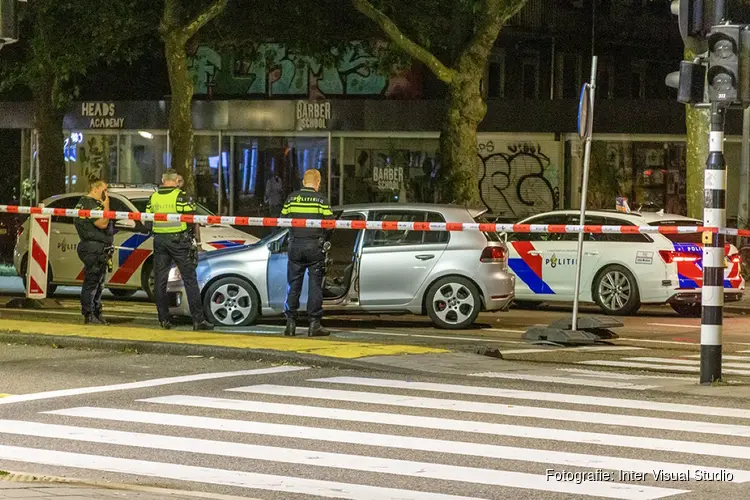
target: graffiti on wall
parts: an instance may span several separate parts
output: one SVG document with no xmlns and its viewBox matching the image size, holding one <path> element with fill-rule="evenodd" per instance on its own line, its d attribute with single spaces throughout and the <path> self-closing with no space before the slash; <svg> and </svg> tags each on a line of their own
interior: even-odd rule
<svg viewBox="0 0 750 500">
<path fill-rule="evenodd" d="M 531 215 L 559 208 L 559 171 L 544 151 L 551 153 L 560 146 L 556 142 L 536 143 L 524 142 L 514 143 L 492 140 L 479 141 L 479 154 L 482 164 L 479 186 L 481 199 L 491 214 L 503 218 L 518 220 Z"/>
<path fill-rule="evenodd" d="M 419 72 L 411 68 L 401 71 L 394 70 L 388 76 L 376 70 L 378 59 L 364 43 L 353 42 L 337 60 L 336 66 L 327 66 L 312 58 L 300 55 L 280 44 L 264 44 L 259 46 L 255 58 L 236 58 L 230 55 L 221 55 L 209 47 L 200 46 L 191 57 L 190 68 L 197 95 L 271 96 L 307 97 L 311 99 L 338 96 L 383 96 L 393 98 L 421 98 L 421 84 Z"/>
</svg>

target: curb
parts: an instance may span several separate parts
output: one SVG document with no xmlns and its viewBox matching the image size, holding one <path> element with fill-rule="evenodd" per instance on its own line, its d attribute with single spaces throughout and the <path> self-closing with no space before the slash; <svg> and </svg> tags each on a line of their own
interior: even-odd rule
<svg viewBox="0 0 750 500">
<path fill-rule="evenodd" d="M 0 474 L 0 482 L 27 483 L 53 483 L 66 484 L 77 483 L 78 481 L 66 478 L 31 474 L 6 471 L 1 472 L 7 472 L 7 474 Z"/>
<path fill-rule="evenodd" d="M 200 345 L 177 343 L 136 341 L 25 333 L 9 331 L 0 331 L 0 342 L 16 344 L 108 351 L 133 352 L 147 354 L 161 354 L 181 356 L 202 356 L 208 358 L 230 359 L 254 361 L 288 362 L 315 366 L 408 374 L 419 373 L 419 370 L 397 367 L 392 368 L 375 363 L 299 353 L 292 351 L 280 351 L 268 349 L 250 349 L 209 345 Z"/>
<path fill-rule="evenodd" d="M 261 500 L 248 497 L 242 497 L 205 492 L 198 492 L 191 490 L 183 490 L 123 483 L 112 483 L 64 477 L 41 475 L 36 475 L 27 473 L 7 472 L 9 473 L 0 477 L 0 482 L 26 483 L 33 488 L 43 488 L 57 486 L 79 488 L 91 488 L 121 492 L 145 493 L 167 497 L 196 498 L 210 500 Z"/>
</svg>

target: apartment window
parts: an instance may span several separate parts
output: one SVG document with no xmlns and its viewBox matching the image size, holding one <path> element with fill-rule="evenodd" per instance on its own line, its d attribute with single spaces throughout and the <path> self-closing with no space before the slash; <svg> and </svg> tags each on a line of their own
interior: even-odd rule
<svg viewBox="0 0 750 500">
<path fill-rule="evenodd" d="M 646 69 L 644 61 L 636 61 L 631 65 L 630 80 L 630 97 L 633 99 L 646 99 Z"/>
<path fill-rule="evenodd" d="M 580 55 L 576 54 L 569 54 L 563 53 L 558 56 L 558 64 L 559 78 L 558 95 L 564 99 L 574 99 L 578 97 L 580 92 L 582 80 L 582 59 Z"/>
<path fill-rule="evenodd" d="M 613 69 L 611 64 L 604 63 L 598 69 L 596 85 L 596 94 L 598 98 L 605 99 L 612 99 L 613 97 L 612 81 Z"/>
<path fill-rule="evenodd" d="M 525 99 L 534 100 L 539 99 L 539 89 L 540 85 L 539 72 L 540 67 L 539 60 L 539 52 L 527 52 L 523 54 L 522 63 L 522 75 L 523 95 Z"/>
<path fill-rule="evenodd" d="M 489 59 L 483 83 L 483 87 L 484 95 L 488 98 L 503 98 L 505 93 L 505 53 L 502 51 L 491 55 Z"/>
</svg>

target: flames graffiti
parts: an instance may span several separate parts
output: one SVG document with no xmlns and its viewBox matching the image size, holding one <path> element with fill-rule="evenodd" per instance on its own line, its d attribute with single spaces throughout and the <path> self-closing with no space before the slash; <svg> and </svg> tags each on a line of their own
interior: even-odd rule
<svg viewBox="0 0 750 500">
<path fill-rule="evenodd" d="M 479 185 L 481 199 L 490 212 L 497 217 L 518 220 L 530 215 L 557 209 L 559 205 L 559 189 L 553 185 L 550 179 L 554 179 L 556 175 L 555 169 L 550 167 L 550 158 L 544 154 L 539 144 L 521 143 L 509 145 L 506 152 L 479 155 L 483 165 L 483 170 Z"/>
</svg>

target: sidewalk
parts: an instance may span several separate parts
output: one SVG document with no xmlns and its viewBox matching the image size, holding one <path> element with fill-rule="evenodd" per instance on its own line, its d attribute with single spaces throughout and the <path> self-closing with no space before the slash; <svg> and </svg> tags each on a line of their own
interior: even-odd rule
<svg viewBox="0 0 750 500">
<path fill-rule="evenodd" d="M 70 500 L 107 500 L 111 499 L 128 500 L 194 500 L 198 499 L 217 500 L 253 500 L 246 497 L 169 489 L 131 485 L 82 482 L 65 478 L 41 477 L 18 473 L 12 473 L 0 476 L 0 499 L 49 500 L 59 499 Z"/>
</svg>

